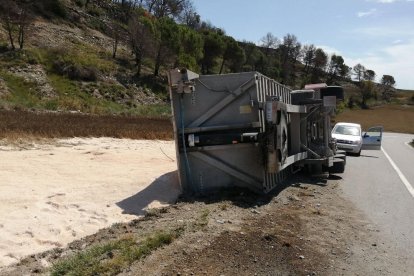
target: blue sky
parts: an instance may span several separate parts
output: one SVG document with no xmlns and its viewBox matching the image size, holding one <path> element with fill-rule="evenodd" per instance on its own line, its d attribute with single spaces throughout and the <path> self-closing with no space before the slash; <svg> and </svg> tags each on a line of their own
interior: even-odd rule
<svg viewBox="0 0 414 276">
<path fill-rule="evenodd" d="M 404 89 L 414 89 L 414 0 L 272 0 L 193 0 L 195 6 L 202 19 L 224 29 L 228 35 L 232 36 L 239 40 L 246 40 L 256 43 L 269 31 L 280 39 L 287 33 L 295 34 L 302 44 L 313 44 L 324 49 L 329 54 L 335 53 L 343 56 L 347 65 L 352 67 L 359 62 L 368 69 L 374 70 L 377 74 L 377 81 L 385 74 L 393 75 L 396 81 L 396 87 Z"/>
</svg>

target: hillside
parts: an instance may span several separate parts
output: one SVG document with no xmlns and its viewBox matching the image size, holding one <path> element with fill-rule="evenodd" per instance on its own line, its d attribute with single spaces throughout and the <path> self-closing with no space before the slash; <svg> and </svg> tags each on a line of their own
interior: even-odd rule
<svg viewBox="0 0 414 276">
<path fill-rule="evenodd" d="M 79 111 L 84 113 L 101 114 L 107 114 L 128 113 L 138 115 L 164 114 L 169 112 L 165 104 L 165 78 L 155 79 L 148 78 L 134 79 L 135 71 L 128 46 L 124 42 L 119 42 L 117 58 L 112 57 L 113 40 L 93 26 L 93 22 L 98 19 L 81 10 L 81 8 L 72 6 L 67 1 L 65 8 L 66 16 L 62 18 L 56 16 L 50 19 L 37 15 L 29 25 L 26 45 L 23 50 L 10 50 L 7 40 L 7 34 L 5 28 L 0 28 L 0 109 L 21 109 L 63 111 Z M 76 14 L 77 22 L 72 21 Z"/>
<path fill-rule="evenodd" d="M 13 110 L 27 110 L 70 111 L 92 114 L 125 114 L 145 116 L 168 116 L 169 110 L 165 71 L 175 67 L 186 67 L 203 74 L 211 74 L 247 71 L 258 71 L 294 89 L 298 89 L 307 83 L 324 82 L 345 87 L 347 100 L 340 108 L 367 107 L 392 102 L 396 104 L 414 104 L 414 94 L 410 91 L 396 91 L 393 87 L 395 83 L 394 79 L 387 85 L 373 83 L 368 74 L 361 81 L 352 81 L 353 69 L 345 64 L 341 56 L 329 56 L 321 49 L 317 49 L 312 45 L 302 45 L 293 34 L 287 34 L 278 45 L 276 38 L 269 33 L 263 38 L 260 47 L 250 42 L 239 42 L 214 25 L 202 21 L 189 0 L 183 1 L 109 1 L 60 0 L 18 1 L 4 0 L 0 7 L 0 109 Z M 14 37 L 14 44 L 9 40 Z"/>
</svg>

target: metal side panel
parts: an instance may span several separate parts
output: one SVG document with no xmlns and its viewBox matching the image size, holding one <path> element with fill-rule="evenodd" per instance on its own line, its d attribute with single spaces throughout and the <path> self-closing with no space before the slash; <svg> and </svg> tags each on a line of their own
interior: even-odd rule
<svg viewBox="0 0 414 276">
<path fill-rule="evenodd" d="M 259 137 L 265 133 L 266 119 L 263 105 L 269 96 L 279 97 L 279 100 L 287 104 L 291 104 L 290 89 L 256 72 L 202 76 L 194 80 L 194 92 L 184 93 L 171 92 L 171 97 L 177 153 L 178 166 L 182 190 L 200 193 L 219 188 L 239 186 L 263 193 L 271 190 L 284 180 L 287 174 L 287 170 L 276 174 L 265 174 L 265 163 L 260 142 L 198 147 L 189 147 L 188 136 L 193 134 L 200 135 L 210 133 L 219 135 L 224 133 L 237 132 L 257 133 Z"/>
<path fill-rule="evenodd" d="M 184 190 L 197 193 L 201 193 L 219 188 L 237 187 L 245 187 L 258 192 L 263 192 L 263 167 L 259 148 L 253 145 L 247 144 L 238 144 L 234 145 L 210 146 L 187 152 L 188 160 L 188 166 L 187 166 L 184 154 L 180 154 L 180 170 L 182 185 Z"/>
<path fill-rule="evenodd" d="M 252 101 L 256 101 L 256 73 L 246 73 L 222 75 L 201 76 L 195 82 L 195 92 L 187 94 L 182 94 L 172 93 L 172 105 L 175 107 L 180 107 L 180 98 L 181 98 L 184 116 L 184 124 L 186 128 L 203 127 L 238 124 L 245 124 L 259 121 L 258 116 L 258 110 L 257 106 L 252 106 Z M 181 112 L 180 108 L 174 108 L 176 126 L 180 126 L 180 120 Z"/>
</svg>

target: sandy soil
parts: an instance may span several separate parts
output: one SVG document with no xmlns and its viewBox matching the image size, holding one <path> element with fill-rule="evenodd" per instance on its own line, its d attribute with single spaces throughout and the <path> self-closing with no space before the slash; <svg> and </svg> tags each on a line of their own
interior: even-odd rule
<svg viewBox="0 0 414 276">
<path fill-rule="evenodd" d="M 167 204 L 175 201 L 180 192 L 176 176 L 175 149 L 172 141 L 151 141 L 104 138 L 85 139 L 76 138 L 55 141 L 49 143 L 33 144 L 0 145 L 0 267 L 12 264 L 27 255 L 58 247 L 63 247 L 72 241 L 94 233 L 117 222 L 125 222 L 144 214 L 146 209 Z"/>
</svg>

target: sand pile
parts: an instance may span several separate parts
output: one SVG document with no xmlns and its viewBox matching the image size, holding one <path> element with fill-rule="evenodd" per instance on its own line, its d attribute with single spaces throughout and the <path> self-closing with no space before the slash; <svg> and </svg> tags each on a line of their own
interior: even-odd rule
<svg viewBox="0 0 414 276">
<path fill-rule="evenodd" d="M 93 138 L 87 139 L 73 138 L 75 139 L 56 140 L 48 144 L 28 144 L 16 146 L 0 146 L 0 267 L 16 262 L 21 257 L 53 248 L 64 246 L 71 241 L 93 233 L 116 222 L 124 222 L 144 214 L 145 208 L 161 206 L 175 201 L 180 192 L 176 173 L 175 150 L 173 141 L 150 141 L 104 138 Z"/>
</svg>

